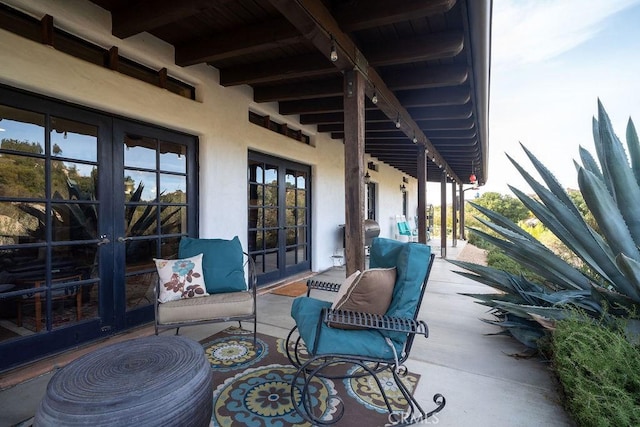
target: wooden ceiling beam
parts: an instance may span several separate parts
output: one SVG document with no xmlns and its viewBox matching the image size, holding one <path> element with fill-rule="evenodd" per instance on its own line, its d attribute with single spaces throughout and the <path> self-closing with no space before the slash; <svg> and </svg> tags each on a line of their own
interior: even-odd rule
<svg viewBox="0 0 640 427">
<path fill-rule="evenodd" d="M 472 115 L 472 108 L 470 103 L 470 104 L 450 106 L 432 107 L 410 108 L 408 111 L 412 118 L 417 121 L 426 120 L 437 120 L 460 119 L 469 119 Z"/>
<path fill-rule="evenodd" d="M 468 77 L 468 71 L 466 66 L 448 65 L 427 68 L 423 70 L 401 70 L 384 77 L 390 89 L 394 91 L 416 89 L 437 88 L 464 84 Z M 254 102 L 269 102 L 308 99 L 324 97 L 339 96 L 343 94 L 343 78 L 316 80 L 305 82 L 295 82 L 295 84 L 288 83 L 270 86 L 254 87 Z"/>
<path fill-rule="evenodd" d="M 442 119 L 438 120 L 415 120 L 423 131 L 434 130 L 466 130 L 475 128 L 475 122 L 471 119 Z"/>
<path fill-rule="evenodd" d="M 371 66 L 376 67 L 402 64 L 423 61 L 442 59 L 454 57 L 461 52 L 464 46 L 464 36 L 462 32 L 445 32 L 436 34 L 408 39 L 396 40 L 384 43 L 380 43 L 367 47 L 363 47 L 363 51 Z"/>
<path fill-rule="evenodd" d="M 398 70 L 391 73 L 383 72 L 382 76 L 388 87 L 393 91 L 402 90 L 419 89 L 461 85 L 467 81 L 468 77 L 468 70 L 466 66 L 454 65 L 445 65 L 421 69 L 403 70 Z"/>
<path fill-rule="evenodd" d="M 463 105 L 470 101 L 470 89 L 464 85 L 464 87 L 423 89 L 416 91 L 406 91 L 397 94 L 397 97 L 405 107 L 420 107 L 458 105 Z M 343 110 L 343 96 L 309 99 L 290 101 L 283 101 L 279 103 L 279 113 L 285 115 L 313 113 L 317 113 L 338 112 Z M 365 104 L 365 108 L 371 110 L 377 110 L 377 105 L 375 105 L 367 98 Z"/>
<path fill-rule="evenodd" d="M 238 28 L 222 33 L 184 42 L 175 48 L 176 65 L 187 66 L 205 62 L 213 62 L 241 55 L 247 55 L 300 42 L 303 38 L 299 31 L 284 18 L 279 18 Z"/>
<path fill-rule="evenodd" d="M 179 1 L 171 0 L 138 0 L 133 2 L 127 1 L 120 7 L 111 11 L 112 19 L 112 34 L 123 39 L 136 34 L 146 31 L 150 31 L 154 29 L 188 17 L 196 15 L 202 10 L 233 1 L 234 0 L 183 0 Z"/>
<path fill-rule="evenodd" d="M 475 129 L 475 125 L 472 119 L 461 120 L 457 120 L 432 120 L 416 121 L 424 132 L 433 131 L 458 130 L 470 130 Z M 392 131 L 397 129 L 395 123 L 390 121 L 383 122 L 369 122 L 365 124 L 365 130 L 370 132 L 385 131 Z M 318 124 L 317 127 L 318 132 L 343 132 L 343 123 L 329 123 L 327 124 Z"/>
<path fill-rule="evenodd" d="M 331 10 L 342 29 L 347 32 L 357 31 L 378 26 L 389 25 L 398 22 L 412 20 L 439 13 L 444 13 L 451 9 L 455 4 L 457 0 L 440 0 L 395 2 L 387 0 L 363 0 L 359 1 L 338 2 L 338 5 Z"/>
<path fill-rule="evenodd" d="M 424 107 L 433 106 L 462 105 L 467 103 L 471 100 L 470 88 L 467 86 L 460 86 L 460 87 L 424 89 L 409 91 L 404 91 L 396 93 L 398 100 L 406 107 Z"/>
<path fill-rule="evenodd" d="M 317 53 L 293 57 L 282 58 L 277 60 L 220 69 L 220 84 L 223 86 L 231 86 L 245 84 L 249 84 L 277 82 L 293 78 L 316 76 L 327 76 L 339 73 L 328 59 Z"/>
<path fill-rule="evenodd" d="M 377 106 L 381 113 L 393 121 L 397 116 L 401 116 L 401 129 L 408 135 L 415 135 L 419 143 L 431 152 L 436 150 L 395 95 L 375 69 L 376 63 L 365 55 L 348 34 L 343 31 L 323 0 L 269 0 L 271 4 L 295 26 L 316 48 L 321 53 L 329 57 L 333 45 L 338 53 L 337 59 L 333 64 L 339 71 L 356 70 L 363 74 L 367 82 L 367 97 L 375 90 L 379 100 Z M 459 53 L 464 44 L 464 35 L 460 33 L 446 33 L 430 37 L 419 38 L 423 44 L 413 38 L 409 47 L 395 46 L 401 49 L 400 55 L 387 51 L 382 55 L 380 50 L 375 47 L 370 47 L 378 56 L 377 60 L 381 63 L 387 63 L 388 59 L 383 55 L 391 55 L 394 64 L 403 57 L 411 56 L 415 61 L 419 58 L 438 58 Z M 428 54 L 424 55 L 425 46 L 432 46 L 427 49 Z M 452 173 L 456 181 L 461 182 L 459 178 Z M 439 154 L 434 153 L 439 160 Z M 421 52 L 416 51 L 417 46 Z"/>
<path fill-rule="evenodd" d="M 470 119 L 472 115 L 472 111 L 470 103 L 465 105 L 411 108 L 406 110 L 413 120 L 419 121 L 423 127 L 424 125 L 423 121 L 439 120 L 461 120 Z M 344 117 L 342 113 L 326 113 L 304 114 L 300 115 L 300 124 L 332 124 L 344 122 Z M 366 112 L 365 118 L 368 123 L 375 122 L 395 122 L 395 119 L 390 119 L 388 115 L 379 110 L 371 110 Z M 406 123 L 404 117 L 400 117 L 403 125 Z"/>
<path fill-rule="evenodd" d="M 267 102 L 310 99 L 315 98 L 339 96 L 343 94 L 343 83 L 344 79 L 340 77 L 328 79 L 316 80 L 307 82 L 289 83 L 279 85 L 254 87 L 254 102 Z"/>
<path fill-rule="evenodd" d="M 477 134 L 474 128 L 469 130 L 424 130 L 427 135 L 432 141 L 435 139 L 449 139 L 472 138 L 476 138 Z"/>
<path fill-rule="evenodd" d="M 445 139 L 458 141 L 462 139 L 473 139 L 477 136 L 475 130 L 456 130 L 454 131 L 449 130 L 445 131 L 425 131 L 426 135 L 431 141 L 438 140 L 445 140 Z M 401 130 L 393 129 L 395 130 L 381 131 L 366 131 L 365 136 L 367 140 L 388 139 L 400 139 L 407 140 L 409 139 Z M 339 131 L 337 132 L 331 132 L 331 139 L 340 139 L 344 138 L 344 133 Z"/>
</svg>

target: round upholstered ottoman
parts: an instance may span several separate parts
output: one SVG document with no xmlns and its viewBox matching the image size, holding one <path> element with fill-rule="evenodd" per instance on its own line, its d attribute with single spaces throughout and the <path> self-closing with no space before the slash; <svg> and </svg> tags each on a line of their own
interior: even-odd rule
<svg viewBox="0 0 640 427">
<path fill-rule="evenodd" d="M 201 345 L 190 339 L 178 336 L 151 336 L 113 344 L 85 355 L 59 370 L 51 379 L 34 419 L 35 426 L 193 426 L 208 426 L 211 420 L 212 408 L 212 372 Z"/>
</svg>

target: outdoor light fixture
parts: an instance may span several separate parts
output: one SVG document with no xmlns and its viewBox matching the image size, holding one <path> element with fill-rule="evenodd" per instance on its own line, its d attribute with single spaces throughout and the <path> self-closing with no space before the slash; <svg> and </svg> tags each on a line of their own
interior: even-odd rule
<svg viewBox="0 0 640 427">
<path fill-rule="evenodd" d="M 331 39 L 331 44 L 330 59 L 332 62 L 336 62 L 338 60 L 338 56 L 336 46 L 335 41 L 332 36 Z"/>
<path fill-rule="evenodd" d="M 374 105 L 378 103 L 378 98 L 376 93 L 374 90 L 371 100 Z"/>
<path fill-rule="evenodd" d="M 367 171 L 365 175 L 364 176 L 364 183 L 366 184 L 370 183 L 371 176 L 370 175 L 368 171 Z"/>
<path fill-rule="evenodd" d="M 403 182 L 400 186 L 400 190 L 403 194 L 404 193 L 407 191 L 406 188 L 405 184 Z"/>
<path fill-rule="evenodd" d="M 398 112 L 396 122 L 395 121 L 395 126 L 396 128 L 400 128 L 401 126 L 399 114 Z"/>
<path fill-rule="evenodd" d="M 469 175 L 469 180 L 471 184 L 475 184 L 477 182 L 477 178 L 475 174 L 475 166 L 473 162 L 472 163 L 472 171 L 470 177 Z"/>
<path fill-rule="evenodd" d="M 417 138 L 415 134 L 415 133 L 414 131 L 414 135 L 412 141 L 415 145 L 418 141 Z"/>
</svg>

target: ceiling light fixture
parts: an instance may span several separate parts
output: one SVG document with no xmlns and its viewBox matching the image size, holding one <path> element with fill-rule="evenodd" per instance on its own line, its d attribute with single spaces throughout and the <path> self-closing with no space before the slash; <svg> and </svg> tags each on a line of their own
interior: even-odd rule
<svg viewBox="0 0 640 427">
<path fill-rule="evenodd" d="M 401 126 L 399 112 L 397 115 L 397 118 L 395 122 L 395 126 L 396 128 L 400 128 Z"/>
<path fill-rule="evenodd" d="M 331 44 L 330 59 L 332 62 L 336 62 L 338 60 L 338 56 L 335 41 L 332 35 L 331 38 Z"/>
<path fill-rule="evenodd" d="M 376 91 L 374 89 L 373 95 L 371 99 L 371 100 L 374 105 L 378 103 L 378 99 Z"/>
<path fill-rule="evenodd" d="M 417 138 L 415 134 L 415 133 L 414 131 L 414 135 L 412 141 L 415 145 L 418 141 Z"/>
</svg>

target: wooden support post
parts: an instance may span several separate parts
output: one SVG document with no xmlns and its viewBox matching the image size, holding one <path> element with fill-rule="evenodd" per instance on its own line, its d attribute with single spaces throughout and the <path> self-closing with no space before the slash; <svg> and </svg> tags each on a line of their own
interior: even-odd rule
<svg viewBox="0 0 640 427">
<path fill-rule="evenodd" d="M 447 174 L 443 169 L 441 176 L 441 225 L 440 223 L 441 231 L 441 257 L 446 259 L 447 251 L 447 205 L 446 194 Z"/>
<path fill-rule="evenodd" d="M 465 207 L 464 192 L 462 184 L 460 184 L 459 189 L 460 194 L 460 198 L 459 202 L 460 206 L 459 213 L 460 211 L 459 217 L 459 221 L 460 229 L 459 227 L 461 241 L 462 240 L 466 240 L 465 231 Z"/>
<path fill-rule="evenodd" d="M 416 225 L 418 228 L 418 241 L 421 243 L 427 243 L 426 205 L 427 187 L 427 151 L 425 145 L 420 145 L 419 150 L 417 167 L 418 193 L 418 210 L 417 214 L 418 220 Z"/>
<path fill-rule="evenodd" d="M 345 150 L 345 248 L 346 270 L 347 276 L 358 270 L 364 271 L 365 267 L 364 238 L 364 186 L 363 178 L 364 174 L 364 117 L 365 81 L 360 72 L 352 70 L 345 73 L 344 82 L 344 123 L 345 136 L 344 140 Z"/>
<path fill-rule="evenodd" d="M 458 206 L 457 191 L 456 182 L 452 181 L 451 185 L 452 191 L 452 247 L 457 247 L 457 238 L 458 216 Z"/>
</svg>

